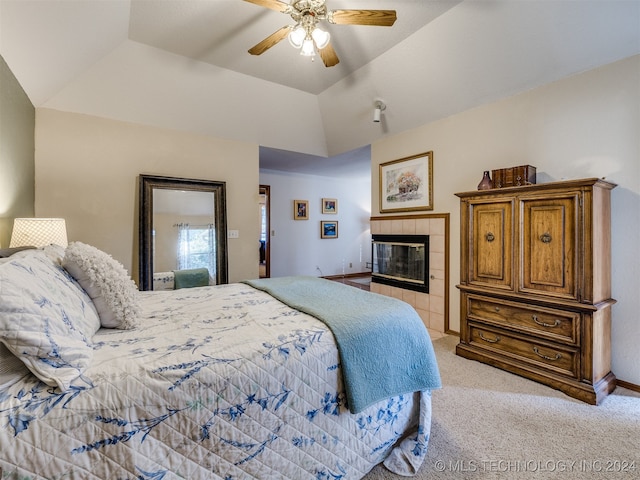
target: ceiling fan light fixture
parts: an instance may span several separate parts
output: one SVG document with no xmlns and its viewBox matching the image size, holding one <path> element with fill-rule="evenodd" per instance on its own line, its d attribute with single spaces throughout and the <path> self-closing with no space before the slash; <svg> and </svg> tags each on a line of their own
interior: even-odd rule
<svg viewBox="0 0 640 480">
<path fill-rule="evenodd" d="M 306 36 L 306 31 L 302 25 L 298 25 L 290 31 L 288 35 L 288 39 L 290 43 L 293 47 L 298 49 L 302 47 Z"/>
<path fill-rule="evenodd" d="M 309 36 L 307 36 L 303 42 L 300 50 L 300 54 L 304 56 L 308 56 L 311 57 L 315 56 L 315 47 L 313 39 Z"/>
<path fill-rule="evenodd" d="M 330 33 L 318 28 L 318 23 L 325 22 L 330 24 L 355 25 L 392 26 L 397 19 L 396 10 L 356 9 L 349 9 L 327 10 L 326 0 L 244 0 L 256 5 L 283 13 L 290 16 L 295 24 L 284 26 L 252 47 L 247 51 L 252 55 L 260 55 L 287 37 L 291 45 L 299 51 L 301 55 L 313 58 L 318 53 L 326 67 L 333 67 L 339 63 L 339 59 L 330 41 Z"/>
<path fill-rule="evenodd" d="M 313 31 L 311 35 L 315 43 L 317 48 L 321 50 L 325 48 L 328 44 L 330 40 L 330 36 L 329 32 L 327 32 L 317 27 Z"/>
</svg>

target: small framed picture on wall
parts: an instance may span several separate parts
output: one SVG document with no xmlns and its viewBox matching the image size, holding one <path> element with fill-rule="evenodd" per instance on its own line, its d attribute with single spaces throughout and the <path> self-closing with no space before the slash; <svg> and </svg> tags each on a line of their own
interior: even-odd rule
<svg viewBox="0 0 640 480">
<path fill-rule="evenodd" d="M 331 198 L 323 198 L 322 201 L 322 213 L 325 214 L 337 214 L 338 208 L 338 203 L 337 199 Z"/>
<path fill-rule="evenodd" d="M 321 221 L 321 238 L 326 239 L 338 238 L 338 221 Z"/>
<path fill-rule="evenodd" d="M 293 214 L 294 220 L 308 220 L 308 214 L 309 206 L 307 200 L 294 200 L 293 209 Z"/>
</svg>

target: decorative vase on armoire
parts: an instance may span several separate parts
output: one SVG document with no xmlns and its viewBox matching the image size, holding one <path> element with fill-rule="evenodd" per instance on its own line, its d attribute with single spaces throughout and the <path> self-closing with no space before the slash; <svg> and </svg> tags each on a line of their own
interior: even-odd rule
<svg viewBox="0 0 640 480">
<path fill-rule="evenodd" d="M 490 177 L 489 171 L 484 171 L 482 179 L 477 188 L 479 190 L 485 190 L 492 189 L 493 185 L 492 181 Z"/>
</svg>

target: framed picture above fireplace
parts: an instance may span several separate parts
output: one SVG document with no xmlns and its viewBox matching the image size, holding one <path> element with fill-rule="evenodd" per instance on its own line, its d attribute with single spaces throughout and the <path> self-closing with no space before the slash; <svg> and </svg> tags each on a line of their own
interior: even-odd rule
<svg viewBox="0 0 640 480">
<path fill-rule="evenodd" d="M 380 213 L 427 210 L 433 210 L 433 151 L 423 153 L 384 163 L 379 165 L 380 207 Z"/>
</svg>

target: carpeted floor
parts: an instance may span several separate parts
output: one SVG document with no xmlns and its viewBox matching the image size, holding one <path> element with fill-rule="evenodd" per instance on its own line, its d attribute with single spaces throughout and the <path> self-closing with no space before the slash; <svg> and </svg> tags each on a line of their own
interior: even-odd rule
<svg viewBox="0 0 640 480">
<path fill-rule="evenodd" d="M 640 394 L 619 387 L 597 407 L 573 399 L 560 392 L 512 374 L 455 355 L 456 337 L 450 336 L 433 341 L 443 381 L 443 388 L 433 393 L 432 429 L 427 458 L 415 479 L 537 479 L 640 479 Z M 400 478 L 379 465 L 366 476 L 366 480 L 396 480 Z"/>
</svg>

